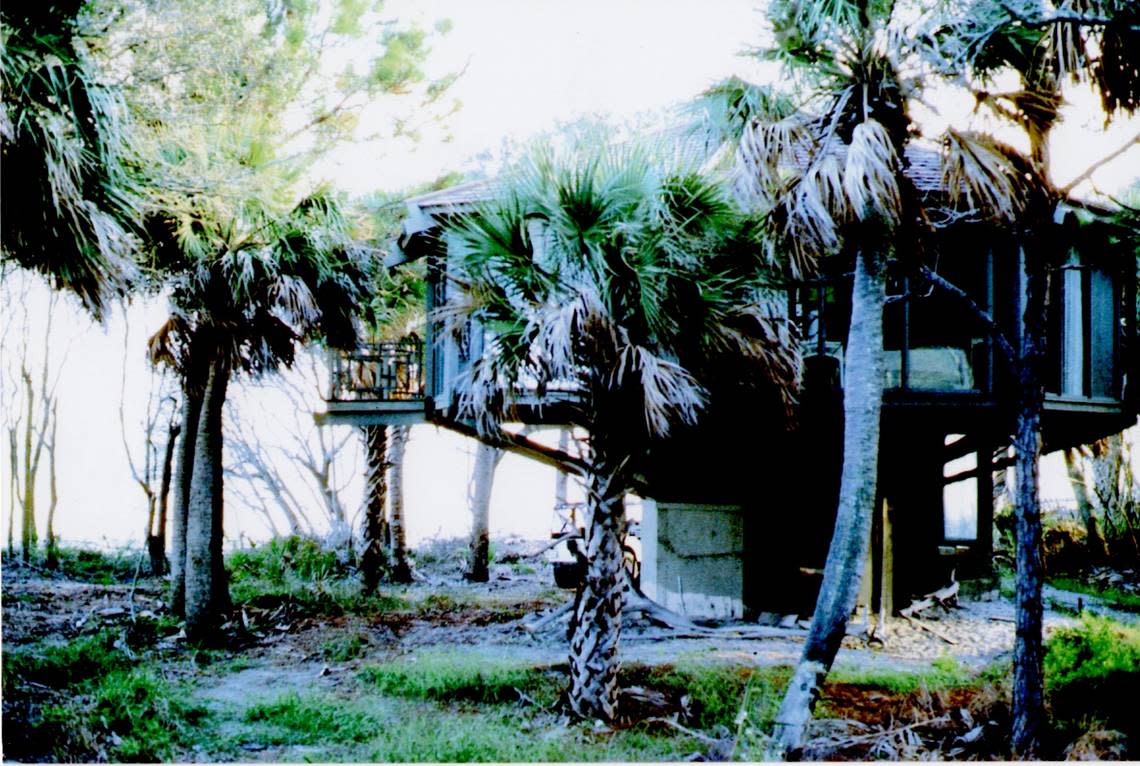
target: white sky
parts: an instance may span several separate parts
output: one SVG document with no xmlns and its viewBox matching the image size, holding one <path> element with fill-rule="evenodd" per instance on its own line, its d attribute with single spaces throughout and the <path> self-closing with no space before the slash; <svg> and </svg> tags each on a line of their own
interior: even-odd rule
<svg viewBox="0 0 1140 766">
<path fill-rule="evenodd" d="M 388 0 L 386 14 L 417 18 L 429 29 L 436 19 L 451 18 L 454 29 L 435 43 L 432 66 L 440 72 L 467 68 L 450 95 L 464 104 L 447 128 L 452 138 L 430 130 L 417 146 L 399 145 L 384 152 L 375 146 L 345 147 L 320 168 L 333 182 L 352 193 L 400 189 L 464 167 L 473 156 L 500 149 L 504 141 L 521 141 L 583 115 L 602 114 L 620 121 L 685 102 L 714 82 L 734 73 L 755 80 L 762 72 L 754 61 L 736 55 L 759 40 L 762 24 L 756 0 L 586 0 L 574 3 L 549 0 Z M 67 539 L 114 543 L 140 538 L 145 511 L 142 493 L 131 484 L 122 448 L 117 412 L 122 364 L 127 368 L 129 417 L 138 418 L 148 376 L 143 341 L 165 318 L 162 304 L 138 305 L 130 312 L 131 347 L 123 359 L 123 316 L 115 315 L 100 329 L 71 310 L 59 312 L 57 325 L 73 342 L 60 392 L 60 499 L 56 529 Z M 471 442 L 424 426 L 415 430 L 408 454 L 406 481 L 410 539 L 414 543 L 431 536 L 466 534 L 466 490 L 471 461 Z M 512 456 L 501 466 L 493 500 L 492 525 L 499 533 L 514 531 L 542 537 L 550 528 L 553 472 Z M 1055 148 L 1059 181 L 1065 181 L 1092 159 L 1111 150 L 1137 132 L 1137 120 L 1115 126 L 1110 134 L 1098 136 L 1090 117 L 1073 113 Z M 1135 149 L 1096 177 L 1102 189 L 1116 189 L 1140 175 L 1140 149 Z M 226 509 L 228 537 L 264 535 L 265 526 L 231 497 Z M 4 523 L 8 509 L 6 443 L 2 454 Z M 1047 482 L 1046 496 L 1068 493 L 1064 481 Z M 30 299 L 33 313 L 45 310 L 42 288 Z M 947 114 L 960 114 L 965 104 L 944 103 Z"/>
</svg>

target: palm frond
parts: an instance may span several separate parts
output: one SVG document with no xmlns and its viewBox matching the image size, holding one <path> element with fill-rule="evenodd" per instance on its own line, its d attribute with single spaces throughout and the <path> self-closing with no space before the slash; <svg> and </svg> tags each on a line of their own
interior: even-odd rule
<svg viewBox="0 0 1140 766">
<path fill-rule="evenodd" d="M 892 224 L 897 223 L 901 214 L 902 204 L 898 183 L 899 161 L 891 138 L 882 124 L 871 118 L 856 126 L 852 134 L 852 139 L 847 151 L 843 182 L 852 213 L 860 220 L 879 218 Z"/>
<path fill-rule="evenodd" d="M 986 135 L 948 130 L 943 139 L 942 172 L 943 186 L 949 194 L 951 203 L 956 205 L 964 201 L 965 205 L 998 220 L 1015 221 L 1024 208 L 1028 191 L 1026 178 L 1017 165 L 1022 164 L 1017 152 Z"/>
<path fill-rule="evenodd" d="M 676 423 L 691 425 L 696 423 L 700 412 L 707 404 L 708 392 L 689 371 L 680 365 L 639 346 L 629 345 L 620 351 L 612 375 L 615 389 L 629 385 L 629 377 L 635 377 L 641 396 L 647 433 L 656 438 L 668 437 L 671 426 Z"/>
</svg>

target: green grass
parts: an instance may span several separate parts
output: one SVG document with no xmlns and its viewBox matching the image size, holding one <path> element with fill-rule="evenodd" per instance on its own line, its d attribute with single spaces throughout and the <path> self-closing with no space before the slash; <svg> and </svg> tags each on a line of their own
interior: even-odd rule
<svg viewBox="0 0 1140 766">
<path fill-rule="evenodd" d="M 1051 577 L 1048 582 L 1057 589 L 1094 596 L 1107 606 L 1124 611 L 1135 612 L 1140 612 L 1140 595 L 1126 592 L 1112 588 L 1100 588 L 1081 579 L 1068 577 Z"/>
<path fill-rule="evenodd" d="M 527 718 L 516 714 L 474 713 L 457 713 L 421 709 L 381 729 L 367 751 L 368 760 L 375 762 L 550 762 L 597 761 L 616 762 L 673 760 L 695 749 L 688 738 L 675 732 L 653 733 L 642 727 L 595 734 L 585 725 L 565 726 L 553 717 Z"/>
<path fill-rule="evenodd" d="M 407 610 L 411 607 L 405 598 L 382 594 L 364 595 L 357 573 L 351 568 L 339 562 L 335 552 L 324 549 L 316 540 L 290 536 L 230 554 L 227 559 L 231 596 L 236 604 L 272 609 L 285 605 L 294 616 L 336 616 L 347 614 L 371 616 L 386 612 Z"/>
<path fill-rule="evenodd" d="M 911 672 L 885 669 L 856 669 L 845 666 L 836 666 L 828 676 L 828 682 L 850 684 L 875 688 L 901 695 L 915 692 L 922 687 L 932 691 L 969 685 L 975 681 L 975 675 L 958 663 L 954 658 L 946 656 L 934 660 L 929 670 Z"/>
<path fill-rule="evenodd" d="M 460 657 L 443 653 L 424 653 L 411 660 L 399 660 L 363 668 L 360 674 L 361 679 L 381 693 L 403 698 L 439 701 L 464 701 L 485 704 L 498 704 L 519 701 L 520 691 L 543 705 L 553 704 L 565 683 L 564 673 L 549 667 L 534 667 L 516 661 Z"/>
<path fill-rule="evenodd" d="M 323 657 L 333 662 L 344 662 L 355 659 L 363 655 L 370 645 L 366 635 L 355 633 L 350 635 L 336 638 L 322 644 L 321 651 Z"/>
<path fill-rule="evenodd" d="M 68 704 L 77 719 L 72 725 L 73 731 L 86 729 L 110 740 L 110 751 L 116 760 L 131 762 L 158 762 L 171 760 L 178 749 L 191 738 L 192 731 L 205 715 L 205 709 L 185 703 L 185 693 L 150 669 L 138 668 L 111 674 L 97 682 L 88 701 Z"/>
<path fill-rule="evenodd" d="M 130 666 L 132 661 L 123 650 L 114 645 L 119 636 L 118 632 L 107 629 L 63 643 L 44 642 L 7 650 L 3 654 L 3 673 L 4 685 L 7 690 L 30 682 L 58 690 L 64 689 L 83 682 Z"/>
<path fill-rule="evenodd" d="M 57 564 L 53 571 L 55 575 L 81 582 L 105 585 L 129 583 L 133 580 L 136 568 L 139 564 L 139 554 L 138 550 L 102 551 L 85 548 L 67 546 L 56 548 Z M 17 567 L 22 565 L 18 557 L 10 557 L 6 551 L 3 555 L 3 567 Z M 37 551 L 36 566 L 42 568 L 45 562 Z M 143 561 L 140 577 L 146 575 L 146 562 Z"/>
<path fill-rule="evenodd" d="M 321 695 L 303 695 L 288 693 L 271 702 L 259 703 L 247 709 L 244 715 L 244 722 L 255 725 L 252 736 L 258 742 L 274 745 L 304 745 L 358 743 L 367 741 L 375 735 L 380 723 L 373 715 L 336 699 Z"/>
<path fill-rule="evenodd" d="M 42 707 L 4 743 L 23 756 L 50 757 L 60 761 L 89 760 L 103 750 L 114 760 L 133 762 L 170 760 L 195 723 L 203 716 L 202 709 L 185 704 L 185 692 L 174 687 L 152 669 L 135 667 L 136 661 L 114 646 L 115 634 L 109 630 L 61 644 L 40 644 L 4 653 L 4 687 L 7 700 L 27 698 L 34 683 L 39 690 L 50 689 L 52 694 L 41 701 Z"/>
</svg>

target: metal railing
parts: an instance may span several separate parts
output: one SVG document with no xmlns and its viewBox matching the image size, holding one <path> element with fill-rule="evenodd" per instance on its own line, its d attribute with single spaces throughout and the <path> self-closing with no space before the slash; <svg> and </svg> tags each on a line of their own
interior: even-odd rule
<svg viewBox="0 0 1140 766">
<path fill-rule="evenodd" d="M 425 392 L 423 342 L 414 336 L 400 340 L 361 344 L 352 352 L 333 352 L 330 366 L 331 374 L 330 401 L 394 402 L 399 401 L 423 401 Z"/>
</svg>

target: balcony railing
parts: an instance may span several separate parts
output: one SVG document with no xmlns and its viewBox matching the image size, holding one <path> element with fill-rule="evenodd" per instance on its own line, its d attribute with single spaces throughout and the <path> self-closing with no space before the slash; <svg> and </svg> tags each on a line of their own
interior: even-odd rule
<svg viewBox="0 0 1140 766">
<path fill-rule="evenodd" d="M 330 401 L 394 402 L 405 401 L 423 401 L 425 392 L 423 342 L 414 337 L 401 340 L 362 344 L 353 351 L 332 354 Z"/>
</svg>

